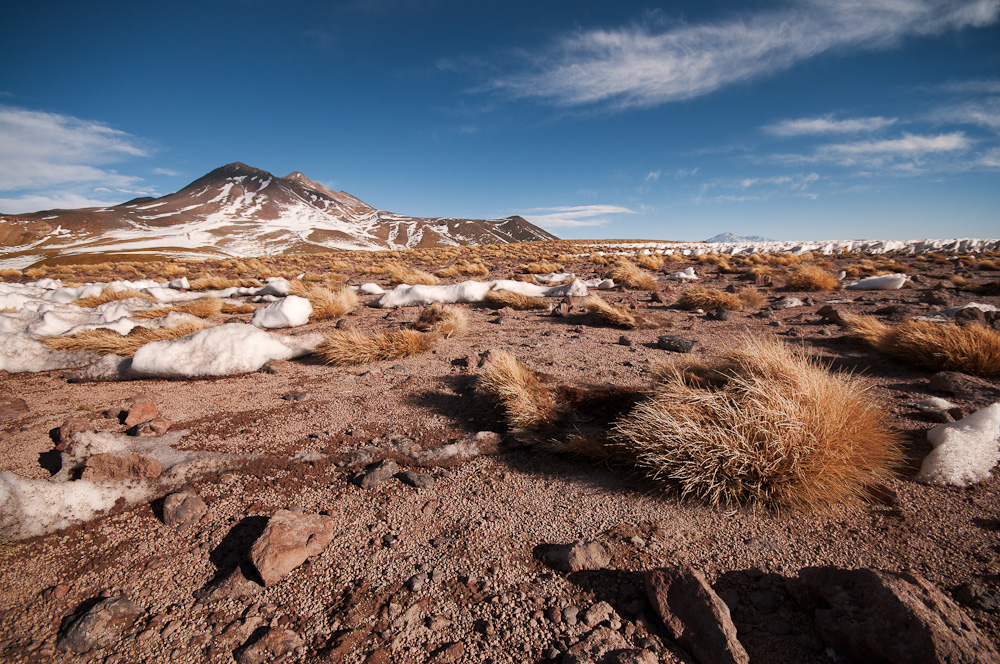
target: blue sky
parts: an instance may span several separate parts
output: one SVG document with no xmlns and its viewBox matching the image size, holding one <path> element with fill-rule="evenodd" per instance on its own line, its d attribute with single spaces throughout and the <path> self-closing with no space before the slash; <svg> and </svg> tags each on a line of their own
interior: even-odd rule
<svg viewBox="0 0 1000 664">
<path fill-rule="evenodd" d="M 295 170 L 383 209 L 411 215 L 489 218 L 521 214 L 562 237 L 699 240 L 723 231 L 782 239 L 1000 237 L 1000 0 L 865 0 L 632 2 L 481 0 L 348 0 L 344 2 L 205 0 L 199 3 L 75 2 L 5 3 L 0 12 L 0 211 L 11 213 L 122 202 L 135 196 L 168 194 L 218 166 L 238 160 L 283 176 Z"/>
</svg>

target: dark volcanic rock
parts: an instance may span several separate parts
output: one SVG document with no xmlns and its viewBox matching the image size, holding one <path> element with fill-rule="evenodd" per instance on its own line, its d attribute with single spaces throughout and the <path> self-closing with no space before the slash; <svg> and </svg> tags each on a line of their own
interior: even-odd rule
<svg viewBox="0 0 1000 664">
<path fill-rule="evenodd" d="M 1000 391 L 994 383 L 962 373 L 949 371 L 943 371 L 935 374 L 930 378 L 928 386 L 931 390 L 952 395 L 960 399 L 972 401 L 993 401 L 1000 398 Z"/>
<path fill-rule="evenodd" d="M 70 620 L 60 634 L 56 645 L 58 649 L 65 652 L 84 653 L 91 650 L 105 648 L 121 640 L 123 628 L 132 622 L 137 615 L 141 613 L 141 609 L 132 602 L 123 594 L 102 599 L 81 614 Z"/>
<path fill-rule="evenodd" d="M 821 597 L 815 613 L 816 626 L 823 640 L 832 648 L 858 662 L 886 662 L 894 664 L 930 663 L 967 664 L 1000 662 L 1000 653 L 957 604 L 925 579 L 917 575 L 869 570 L 851 570 L 829 567 L 813 567 L 800 570 L 799 579 Z"/>
<path fill-rule="evenodd" d="M 689 353 L 698 342 L 694 340 L 676 336 L 665 335 L 659 337 L 657 341 L 657 347 L 664 350 L 681 353 Z"/>
<path fill-rule="evenodd" d="M 545 562 L 554 568 L 567 573 L 585 570 L 597 570 L 606 568 L 610 561 L 610 555 L 606 546 L 598 541 L 588 541 L 578 540 L 569 544 L 549 545 L 543 555 Z"/>
</svg>

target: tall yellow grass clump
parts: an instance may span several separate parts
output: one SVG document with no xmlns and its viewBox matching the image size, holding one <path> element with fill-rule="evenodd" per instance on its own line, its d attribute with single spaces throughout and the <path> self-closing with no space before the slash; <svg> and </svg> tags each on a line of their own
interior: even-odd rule
<svg viewBox="0 0 1000 664">
<path fill-rule="evenodd" d="M 338 330 L 330 331 L 316 349 L 316 353 L 329 364 L 337 366 L 356 366 L 409 357 L 430 351 L 439 341 L 462 334 L 467 326 L 467 317 L 461 309 L 436 304 L 424 309 L 413 328 L 397 328 L 371 333 Z"/>
<path fill-rule="evenodd" d="M 403 265 L 395 264 L 388 267 L 388 275 L 391 282 L 396 284 L 419 285 L 437 285 L 441 281 L 435 276 L 425 271 L 416 268 L 412 268 Z"/>
<path fill-rule="evenodd" d="M 623 307 L 614 305 L 608 303 L 596 294 L 592 294 L 584 300 L 583 305 L 589 312 L 595 314 L 605 323 L 614 327 L 626 329 L 633 329 L 638 328 L 641 324 L 641 319 Z"/>
<path fill-rule="evenodd" d="M 308 299 L 312 307 L 310 320 L 315 321 L 328 320 L 343 317 L 358 306 L 359 300 L 357 294 L 350 288 L 343 284 L 336 288 L 330 288 L 314 283 L 308 284 L 295 280 L 290 282 L 290 294 Z"/>
<path fill-rule="evenodd" d="M 976 325 L 960 326 L 954 324 L 912 320 L 897 326 L 887 325 L 872 317 L 841 313 L 844 324 L 851 334 L 881 352 L 898 359 L 932 369 L 957 371 L 983 376 L 1000 376 L 1000 332 Z"/>
<path fill-rule="evenodd" d="M 107 288 L 98 295 L 80 298 L 70 303 L 81 308 L 94 308 L 102 304 L 113 301 L 135 298 L 155 302 L 155 298 L 147 293 L 132 289 L 112 290 Z"/>
<path fill-rule="evenodd" d="M 858 378 L 833 375 L 821 365 L 772 338 L 748 340 L 725 361 L 715 366 L 668 367 L 659 371 L 660 382 L 650 393 L 634 388 L 586 389 L 545 385 L 541 377 L 506 353 L 493 353 L 479 380 L 479 389 L 498 404 L 516 437 L 541 449 L 606 459 L 638 468 L 654 481 L 712 504 L 746 504 L 815 509 L 841 502 L 855 502 L 864 496 L 866 483 L 892 475 L 901 458 L 900 444 L 885 415 L 865 396 L 865 388 Z"/>
<path fill-rule="evenodd" d="M 837 376 L 802 354 L 771 338 L 746 341 L 725 365 L 712 370 L 723 380 L 722 386 L 692 386 L 681 370 L 667 374 L 651 398 L 643 402 L 617 424 L 612 438 L 620 454 L 628 457 L 652 479 L 678 488 L 683 496 L 694 496 L 714 504 L 746 503 L 811 509 L 841 502 L 855 502 L 863 496 L 865 483 L 890 476 L 902 458 L 897 435 L 890 429 L 887 416 L 864 395 L 865 388 L 858 378 Z"/>
<path fill-rule="evenodd" d="M 491 308 L 499 309 L 507 307 L 517 310 L 546 309 L 548 305 L 543 298 L 521 294 L 511 291 L 501 289 L 488 291 L 485 296 L 484 303 Z"/>
<path fill-rule="evenodd" d="M 830 291 L 836 289 L 839 283 L 836 276 L 819 266 L 806 264 L 798 267 L 791 271 L 786 281 L 786 289 L 794 291 Z"/>
<path fill-rule="evenodd" d="M 741 310 L 745 307 L 757 308 L 763 305 L 766 300 L 757 289 L 752 287 L 744 288 L 735 293 L 729 293 L 720 290 L 698 285 L 694 285 L 687 288 L 681 296 L 677 303 L 678 307 L 687 310 L 701 309 L 706 310 L 720 308 L 733 311 Z"/>
<path fill-rule="evenodd" d="M 151 342 L 178 338 L 213 326 L 200 319 L 182 323 L 171 327 L 155 328 L 135 327 L 126 336 L 111 330 L 100 328 L 89 330 L 66 336 L 47 338 L 43 343 L 47 346 L 56 350 L 77 351 L 88 351 L 103 354 L 113 354 L 128 358 L 132 357 L 139 348 Z"/>
<path fill-rule="evenodd" d="M 610 278 L 617 282 L 623 284 L 630 289 L 653 291 L 658 289 L 657 283 L 653 275 L 643 270 L 627 260 L 622 259 L 616 263 L 610 274 Z"/>
<path fill-rule="evenodd" d="M 223 312 L 224 304 L 220 298 L 206 297 L 184 302 L 180 302 L 170 306 L 133 312 L 130 317 L 138 319 L 153 319 L 162 317 L 174 312 L 186 313 L 201 318 L 208 318 Z"/>
</svg>

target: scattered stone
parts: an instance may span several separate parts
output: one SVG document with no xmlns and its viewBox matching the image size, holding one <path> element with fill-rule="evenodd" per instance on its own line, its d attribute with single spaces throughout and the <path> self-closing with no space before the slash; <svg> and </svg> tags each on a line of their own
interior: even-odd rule
<svg viewBox="0 0 1000 664">
<path fill-rule="evenodd" d="M 988 588 L 978 583 L 972 582 L 961 585 L 954 593 L 954 596 L 957 601 L 966 606 L 989 613 L 992 613 L 1000 609 L 1000 592 Z"/>
<path fill-rule="evenodd" d="M 898 664 L 917 662 L 982 664 L 1000 662 L 1000 653 L 956 603 L 921 576 L 903 573 L 883 572 L 868 569 L 850 570 L 828 567 L 811 567 L 800 570 L 799 579 L 821 597 L 815 613 L 815 622 L 821 637 L 832 648 L 856 661 L 877 661 Z"/>
<path fill-rule="evenodd" d="M 439 662 L 448 663 L 460 661 L 465 654 L 465 647 L 463 643 L 459 642 L 454 642 L 443 646 L 434 652 L 432 662 Z"/>
<path fill-rule="evenodd" d="M 132 427 L 142 422 L 152 420 L 158 417 L 159 413 L 157 407 L 151 400 L 145 399 L 135 399 L 129 408 L 127 417 L 124 422 L 126 427 Z"/>
<path fill-rule="evenodd" d="M 844 324 L 843 318 L 837 309 L 830 305 L 825 305 L 815 312 L 826 321 L 840 325 Z"/>
<path fill-rule="evenodd" d="M 436 482 L 431 474 L 406 470 L 397 474 L 397 477 L 404 483 L 417 488 L 432 488 Z"/>
<path fill-rule="evenodd" d="M 238 664 L 261 664 L 274 661 L 304 645 L 302 639 L 294 632 L 276 627 L 271 627 L 258 638 L 251 637 L 249 641 L 236 651 L 235 658 Z"/>
<path fill-rule="evenodd" d="M 553 308 L 550 315 L 554 317 L 570 317 L 574 312 L 574 306 L 572 302 L 569 298 L 565 298 L 557 305 Z"/>
<path fill-rule="evenodd" d="M 694 347 L 698 342 L 694 340 L 676 336 L 665 335 L 659 337 L 657 341 L 657 347 L 664 350 L 680 353 L 690 353 Z"/>
<path fill-rule="evenodd" d="M 680 645 L 692 653 L 700 663 L 730 663 L 749 664 L 749 656 L 737 638 L 737 631 L 726 605 L 712 589 L 702 573 L 688 566 L 679 566 L 652 570 L 646 576 L 647 593 L 650 601 L 673 636 Z"/>
<path fill-rule="evenodd" d="M 567 625 L 572 626 L 576 625 L 578 622 L 579 609 L 576 605 L 571 605 L 562 610 L 563 617 Z"/>
<path fill-rule="evenodd" d="M 162 417 L 155 417 L 155 418 L 141 422 L 127 429 L 126 433 L 133 436 L 148 437 L 154 437 L 162 435 L 171 429 L 174 423 L 172 421 Z"/>
<path fill-rule="evenodd" d="M 655 303 L 666 304 L 669 300 L 667 296 L 661 291 L 657 290 L 658 291 L 654 291 L 650 294 L 649 301 Z"/>
<path fill-rule="evenodd" d="M 660 660 L 653 651 L 645 649 L 627 649 L 613 652 L 603 660 L 611 664 L 657 664 Z"/>
<path fill-rule="evenodd" d="M 890 316 L 909 313 L 912 309 L 910 306 L 903 304 L 897 304 L 899 303 L 885 306 L 875 310 L 874 313 L 877 315 L 881 315 Z"/>
<path fill-rule="evenodd" d="M 50 587 L 43 591 L 42 598 L 46 601 L 51 601 L 61 599 L 67 595 L 70 589 L 67 585 L 60 584 L 55 586 Z"/>
<path fill-rule="evenodd" d="M 352 482 L 359 487 L 366 489 L 370 489 L 378 486 L 384 483 L 399 473 L 398 464 L 390 458 L 373 464 L 367 467 L 364 471 L 357 474 L 352 478 Z"/>
<path fill-rule="evenodd" d="M 83 613 L 71 620 L 59 635 L 56 646 L 60 651 L 80 654 L 96 649 L 103 649 L 120 641 L 124 631 L 142 611 L 124 595 L 117 595 L 101 599 Z"/>
<path fill-rule="evenodd" d="M 732 314 L 726 309 L 720 307 L 711 310 L 706 315 L 706 320 L 721 321 L 725 322 L 731 320 Z"/>
<path fill-rule="evenodd" d="M 965 326 L 969 325 L 986 327 L 990 321 L 989 321 L 985 312 L 977 307 L 966 307 L 958 310 L 955 314 L 954 319 L 956 324 L 960 326 Z"/>
<path fill-rule="evenodd" d="M 605 626 L 599 626 L 583 636 L 579 641 L 568 649 L 568 656 L 563 661 L 578 663 L 604 661 L 606 655 L 612 652 L 629 649 L 629 644 L 621 634 Z"/>
<path fill-rule="evenodd" d="M 943 423 L 950 423 L 962 418 L 963 414 L 961 408 L 950 402 L 944 399 L 936 397 L 931 398 L 907 404 L 910 407 L 914 408 L 919 411 L 924 418 L 934 422 Z"/>
<path fill-rule="evenodd" d="M 163 502 L 163 524 L 179 529 L 184 529 L 199 521 L 208 511 L 206 503 L 194 490 L 189 488 L 182 491 L 173 493 L 166 496 Z"/>
<path fill-rule="evenodd" d="M 200 604 L 207 605 L 222 600 L 240 599 L 254 595 L 262 590 L 261 584 L 248 578 L 241 566 L 237 566 L 232 572 L 217 582 L 207 586 L 194 594 Z M 253 575 L 252 570 L 249 574 Z"/>
<path fill-rule="evenodd" d="M 767 287 L 773 285 L 773 279 L 771 275 L 765 274 L 759 274 L 754 277 L 754 282 L 756 286 Z"/>
<path fill-rule="evenodd" d="M 109 453 L 102 453 L 89 457 L 86 461 L 80 479 L 92 481 L 112 481 L 150 479 L 154 479 L 160 476 L 163 471 L 162 465 L 156 459 L 135 453 L 125 456 Z"/>
<path fill-rule="evenodd" d="M 607 601 L 600 601 L 593 605 L 585 611 L 582 617 L 582 622 L 589 628 L 594 627 L 606 621 L 611 622 L 618 619 L 618 617 L 612 606 Z"/>
<path fill-rule="evenodd" d="M 286 510 L 278 510 L 270 519 L 264 530 L 251 547 L 250 559 L 266 587 L 270 587 L 305 561 L 310 556 L 318 554 L 331 543 L 334 533 L 334 518 L 317 514 L 302 514 Z"/>
<path fill-rule="evenodd" d="M 610 553 L 605 545 L 597 541 L 589 541 L 577 540 L 569 544 L 553 545 L 547 545 L 543 554 L 543 558 L 546 563 L 557 570 L 568 573 L 584 570 L 597 570 L 606 568 L 610 561 Z"/>
<path fill-rule="evenodd" d="M 25 400 L 21 398 L 2 397 L 0 400 L 0 421 L 13 419 L 29 412 L 29 409 Z"/>
<path fill-rule="evenodd" d="M 621 335 L 617 343 L 620 345 L 628 347 L 633 345 L 633 342 L 627 336 Z"/>
<path fill-rule="evenodd" d="M 302 391 L 296 391 L 285 394 L 281 397 L 283 400 L 290 401 L 302 401 L 306 399 L 310 396 L 310 393 Z"/>
<path fill-rule="evenodd" d="M 959 399 L 973 401 L 987 401 L 992 402 L 1000 398 L 1000 391 L 994 383 L 962 373 L 949 371 L 943 371 L 935 374 L 929 379 L 928 387 L 933 391 L 950 394 Z"/>
<path fill-rule="evenodd" d="M 801 299 L 789 296 L 784 296 L 779 299 L 770 305 L 770 309 L 779 310 L 804 306 L 804 303 Z"/>
<path fill-rule="evenodd" d="M 409 578 L 406 583 L 406 587 L 413 592 L 419 592 L 423 587 L 427 581 L 428 577 L 426 573 L 421 572 Z"/>
</svg>

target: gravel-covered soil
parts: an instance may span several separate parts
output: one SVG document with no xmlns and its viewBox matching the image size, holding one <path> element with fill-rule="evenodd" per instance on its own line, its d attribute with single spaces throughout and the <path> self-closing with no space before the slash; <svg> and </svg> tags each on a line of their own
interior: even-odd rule
<svg viewBox="0 0 1000 664">
<path fill-rule="evenodd" d="M 0 421 L 0 469 L 44 479 L 57 470 L 54 431 L 70 418 L 82 418 L 91 430 L 125 431 L 114 414 L 143 395 L 178 429 L 189 430 L 179 448 L 258 455 L 233 469 L 209 474 L 190 482 L 209 508 L 197 524 L 182 531 L 162 523 L 159 503 L 117 507 L 111 514 L 51 535 L 0 544 L 0 659 L 12 662 L 201 662 L 258 661 L 248 648 L 268 625 L 293 632 L 285 661 L 360 662 L 556 662 L 582 643 L 600 658 L 600 638 L 631 650 L 629 661 L 694 662 L 670 637 L 646 598 L 644 572 L 684 562 L 702 571 L 731 609 L 740 639 L 753 662 L 830 662 L 809 614 L 794 601 L 788 585 L 801 568 L 820 565 L 916 572 L 949 594 L 972 582 L 995 594 L 1000 588 L 1000 481 L 995 477 L 967 488 L 928 486 L 911 480 L 930 448 L 923 435 L 933 424 L 906 404 L 933 396 L 947 396 L 968 414 L 992 402 L 951 397 L 927 388 L 934 371 L 883 358 L 816 313 L 829 302 L 839 311 L 870 314 L 900 304 L 878 318 L 891 322 L 943 308 L 925 301 L 934 292 L 953 305 L 973 301 L 1000 306 L 1000 296 L 958 291 L 949 277 L 964 274 L 966 286 L 995 283 L 1000 274 L 955 261 L 942 264 L 895 257 L 921 278 L 898 291 L 787 292 L 763 286 L 770 302 L 783 295 L 809 299 L 803 307 L 735 310 L 726 322 L 669 307 L 687 286 L 662 280 L 665 304 L 652 301 L 648 292 L 618 290 L 602 293 L 605 300 L 656 315 L 670 327 L 627 331 L 603 326 L 590 316 L 492 310 L 466 303 L 470 329 L 422 356 L 361 367 L 333 368 L 314 358 L 271 363 L 265 371 L 215 380 L 72 383 L 61 372 L 3 375 L 1 398 L 22 398 L 29 409 Z M 496 452 L 412 469 L 433 476 L 430 486 L 417 488 L 394 478 L 369 489 L 353 484 L 349 451 L 371 446 L 387 449 L 432 449 L 484 430 L 506 434 L 496 411 L 476 396 L 475 382 L 481 356 L 491 350 L 508 350 L 530 366 L 561 381 L 592 385 L 649 386 L 648 366 L 676 355 L 656 347 L 664 333 L 696 339 L 695 357 L 718 358 L 748 335 L 779 335 L 829 363 L 831 370 L 862 374 L 904 438 L 907 464 L 869 503 L 813 513 L 685 502 L 627 470 L 533 452 L 506 437 Z M 336 521 L 333 543 L 273 586 L 207 603 L 197 602 L 197 593 L 233 570 L 276 509 L 328 514 Z M 126 594 L 142 611 L 109 646 L 82 655 L 56 649 L 60 625 L 102 595 Z M 563 573 L 541 560 L 545 546 L 578 540 L 600 540 L 612 554 L 604 569 Z M 385 310 L 362 306 L 344 319 L 351 330 L 376 330 L 416 320 L 420 308 Z M 754 283 L 698 263 L 699 284 L 721 289 Z M 965 604 L 970 619 L 994 641 L 1000 641 L 1000 614 Z M 584 278 L 606 269 L 585 261 L 564 266 Z M 336 324 L 332 321 L 300 327 L 293 332 L 326 331 Z M 513 266 L 496 264 L 488 278 L 507 278 Z M 353 285 L 374 279 L 347 271 Z M 834 272 L 858 257 L 835 259 Z M 669 262 L 660 276 L 686 266 Z M 392 456 L 406 470 L 407 455 Z"/>
</svg>

